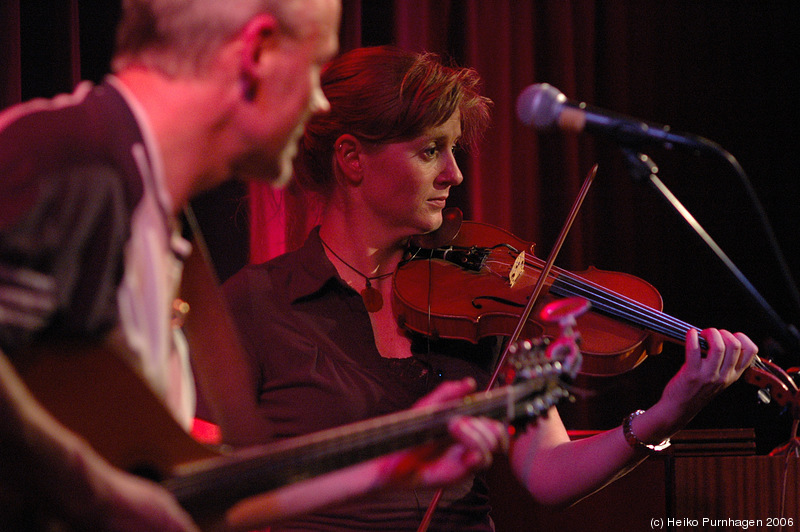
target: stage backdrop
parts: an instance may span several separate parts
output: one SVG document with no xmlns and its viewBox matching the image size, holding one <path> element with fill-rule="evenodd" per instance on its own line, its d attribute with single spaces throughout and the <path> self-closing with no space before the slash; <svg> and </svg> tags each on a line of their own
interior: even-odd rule
<svg viewBox="0 0 800 532">
<path fill-rule="evenodd" d="M 659 175 L 785 323 L 799 323 L 796 290 L 788 280 L 800 271 L 799 216 L 800 187 L 796 168 L 800 40 L 794 27 L 800 15 L 798 2 L 515 0 L 344 0 L 341 48 L 391 43 L 414 50 L 436 52 L 481 72 L 485 93 L 494 101 L 493 124 L 478 152 L 461 157 L 466 182 L 450 197 L 469 219 L 495 224 L 536 245 L 539 256 L 547 257 L 589 168 L 599 162 L 599 173 L 556 264 L 577 271 L 589 266 L 630 273 L 651 282 L 661 292 L 667 312 L 699 327 L 714 326 L 747 331 L 767 350 L 767 339 L 781 334 L 759 305 L 650 185 L 633 181 L 616 145 L 587 135 L 536 132 L 518 122 L 514 111 L 517 95 L 530 84 L 547 81 L 574 99 L 713 139 L 736 157 L 750 179 L 744 182 L 724 161 L 661 149 L 647 150 L 660 169 Z M 68 0 L 4 0 L 0 9 L 0 105 L 70 90 L 80 78 L 100 80 L 107 69 L 118 6 L 116 2 Z M 249 261 L 261 261 L 298 245 L 314 222 L 314 212 L 294 186 L 278 193 L 262 187 L 230 184 L 197 200 L 195 205 L 222 279 Z M 564 412 L 571 429 L 613 426 L 633 408 L 649 406 L 680 363 L 682 352 L 678 346 L 666 346 L 664 352 L 623 377 L 595 384 L 597 395 Z M 757 406 L 753 388 L 738 383 L 694 422 L 696 426 L 755 426 L 763 449 L 786 437 L 786 418 L 776 406 Z M 747 192 L 751 183 L 788 263 L 785 270 L 770 245 L 772 240 Z M 792 347 L 775 359 L 785 367 L 800 365 L 797 349 Z"/>
</svg>

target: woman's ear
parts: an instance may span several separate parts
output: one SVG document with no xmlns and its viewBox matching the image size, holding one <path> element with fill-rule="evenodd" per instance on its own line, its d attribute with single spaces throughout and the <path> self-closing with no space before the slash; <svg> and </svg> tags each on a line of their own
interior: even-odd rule
<svg viewBox="0 0 800 532">
<path fill-rule="evenodd" d="M 343 177 L 349 183 L 355 185 L 360 184 L 363 177 L 362 172 L 362 163 L 363 145 L 355 136 L 348 134 L 344 134 L 339 137 L 334 144 L 333 157 L 336 165 L 339 169 Z"/>
</svg>

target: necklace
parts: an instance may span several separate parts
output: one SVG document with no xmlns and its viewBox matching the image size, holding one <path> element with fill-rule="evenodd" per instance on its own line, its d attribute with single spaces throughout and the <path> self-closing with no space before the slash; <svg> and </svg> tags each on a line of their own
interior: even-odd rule
<svg viewBox="0 0 800 532">
<path fill-rule="evenodd" d="M 383 306 L 383 297 L 380 291 L 372 287 L 371 281 L 383 279 L 393 274 L 394 271 L 374 276 L 368 276 L 363 273 L 348 263 L 333 250 L 328 245 L 321 237 L 320 241 L 327 250 L 343 264 L 349 268 L 357 274 L 365 279 L 365 288 L 359 292 L 368 312 L 373 313 L 378 312 Z"/>
</svg>

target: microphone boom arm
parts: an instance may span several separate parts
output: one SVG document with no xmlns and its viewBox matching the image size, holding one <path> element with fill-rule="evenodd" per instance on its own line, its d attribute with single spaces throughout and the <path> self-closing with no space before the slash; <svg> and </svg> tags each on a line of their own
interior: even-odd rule
<svg viewBox="0 0 800 532">
<path fill-rule="evenodd" d="M 795 327 L 786 323 L 770 305 L 743 273 L 733 262 L 688 210 L 660 179 L 657 174 L 659 169 L 649 156 L 627 147 L 622 147 L 621 149 L 627 160 L 631 173 L 635 181 L 640 182 L 647 180 L 686 222 L 705 243 L 734 276 L 763 311 L 775 327 L 790 344 L 796 355 L 800 346 L 800 335 Z"/>
</svg>

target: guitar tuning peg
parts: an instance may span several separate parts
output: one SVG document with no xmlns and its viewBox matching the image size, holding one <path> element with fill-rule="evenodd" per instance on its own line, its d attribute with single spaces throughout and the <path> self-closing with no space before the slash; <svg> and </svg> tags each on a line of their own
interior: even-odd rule
<svg viewBox="0 0 800 532">
<path fill-rule="evenodd" d="M 539 313 L 541 320 L 550 323 L 557 323 L 560 328 L 560 337 L 551 343 L 547 350 L 547 356 L 552 360 L 557 361 L 559 365 L 563 363 L 572 368 L 571 374 L 577 374 L 577 369 L 582 358 L 579 351 L 580 335 L 575 329 L 577 323 L 576 318 L 586 312 L 590 307 L 589 301 L 580 297 L 570 297 L 547 304 Z"/>
<path fill-rule="evenodd" d="M 540 312 L 540 318 L 544 321 L 550 323 L 557 323 L 562 329 L 571 331 L 576 322 L 576 318 L 590 309 L 590 302 L 584 298 L 578 297 L 570 297 L 547 304 Z"/>
</svg>

